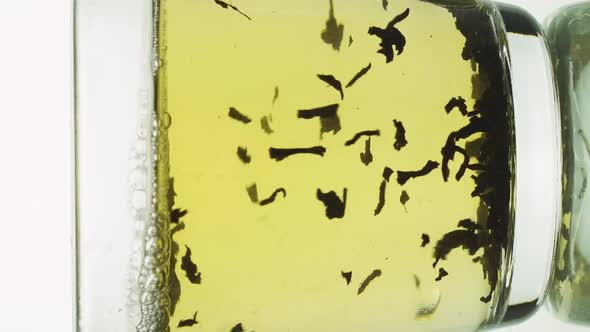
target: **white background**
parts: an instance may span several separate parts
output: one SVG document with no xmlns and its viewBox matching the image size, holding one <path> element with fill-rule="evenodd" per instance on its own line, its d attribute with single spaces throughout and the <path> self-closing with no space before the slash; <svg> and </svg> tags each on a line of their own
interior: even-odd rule
<svg viewBox="0 0 590 332">
<path fill-rule="evenodd" d="M 73 275 L 72 267 L 73 179 L 72 139 L 73 135 L 73 109 L 72 2 L 67 0 L 0 0 L 0 331 L 14 332 L 25 331 L 72 331 L 73 303 L 72 299 Z M 572 0 L 506 0 L 511 3 L 521 5 L 541 20 L 558 7 Z M 518 328 L 514 328 L 511 332 L 554 331 L 574 331 L 580 328 L 564 328 L 543 313 L 532 321 Z"/>
</svg>

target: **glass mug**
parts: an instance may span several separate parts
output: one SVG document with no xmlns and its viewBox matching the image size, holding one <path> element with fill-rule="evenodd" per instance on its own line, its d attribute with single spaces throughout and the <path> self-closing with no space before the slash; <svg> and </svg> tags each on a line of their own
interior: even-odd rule
<svg viewBox="0 0 590 332">
<path fill-rule="evenodd" d="M 588 96 L 590 49 L 590 3 L 586 2 L 561 8 L 550 18 L 547 27 L 554 67 L 559 89 L 562 119 L 563 153 L 563 216 L 549 298 L 550 306 L 559 318 L 572 322 L 586 324 L 590 323 L 590 264 L 590 247 L 586 242 L 589 232 L 587 185 L 587 167 L 589 163 L 588 136 Z"/>
<path fill-rule="evenodd" d="M 560 124 L 547 50 L 539 24 L 517 7 L 472 0 L 426 1 L 303 0 L 295 2 L 202 0 L 118 1 L 76 1 L 77 159 L 77 325 L 79 331 L 189 331 L 472 331 L 526 318 L 545 300 L 561 202 Z"/>
</svg>

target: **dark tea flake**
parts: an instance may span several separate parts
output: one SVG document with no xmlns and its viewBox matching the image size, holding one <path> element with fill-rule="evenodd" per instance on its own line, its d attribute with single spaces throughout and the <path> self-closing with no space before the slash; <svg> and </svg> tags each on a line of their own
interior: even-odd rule
<svg viewBox="0 0 590 332">
<path fill-rule="evenodd" d="M 309 148 L 276 148 L 270 147 L 269 152 L 270 158 L 277 161 L 281 161 L 291 156 L 299 154 L 311 154 L 323 157 L 326 151 L 326 149 L 322 146 L 317 146 Z"/>
<path fill-rule="evenodd" d="M 357 292 L 357 295 L 359 295 L 364 292 L 367 287 L 373 280 L 382 275 L 382 271 L 380 269 L 376 269 L 370 273 L 361 284 Z"/>
<path fill-rule="evenodd" d="M 350 146 L 354 144 L 361 138 L 364 136 L 378 136 L 380 135 L 380 131 L 378 130 L 365 130 L 367 131 L 362 131 L 357 133 L 349 140 L 345 142 L 345 146 Z"/>
<path fill-rule="evenodd" d="M 436 279 L 435 277 L 435 281 L 441 281 L 444 277 L 448 276 L 448 272 L 443 268 L 439 268 L 439 273 L 437 277 Z"/>
<path fill-rule="evenodd" d="M 320 120 L 321 128 L 320 137 L 323 133 L 332 132 L 335 134 L 339 132 L 341 128 L 339 118 L 337 112 L 339 108 L 339 104 L 333 104 L 325 106 L 310 109 L 298 110 L 298 117 L 302 119 L 308 119 L 319 118 Z"/>
<path fill-rule="evenodd" d="M 334 10 L 333 0 L 329 0 L 330 9 L 329 10 L 329 17 L 325 25 L 325 29 L 321 33 L 321 37 L 325 44 L 331 45 L 334 50 L 339 51 L 343 39 L 344 27 L 342 24 L 339 24 L 335 17 Z"/>
<path fill-rule="evenodd" d="M 317 77 L 321 80 L 326 83 L 333 88 L 338 91 L 342 99 L 344 98 L 344 94 L 341 82 L 332 75 L 328 75 L 318 74 Z"/>
<path fill-rule="evenodd" d="M 491 125 L 484 122 L 484 120 L 480 117 L 471 117 L 468 124 L 463 127 L 455 132 L 454 135 L 455 140 L 466 139 L 475 134 L 480 133 L 489 132 L 487 127 Z"/>
<path fill-rule="evenodd" d="M 185 216 L 188 212 L 188 210 L 184 210 L 176 208 L 172 210 L 170 214 L 170 222 L 174 224 L 175 224 L 179 223 L 180 219 Z"/>
<path fill-rule="evenodd" d="M 332 191 L 325 193 L 320 190 L 322 189 L 317 189 L 316 195 L 317 199 L 321 201 L 324 205 L 326 209 L 326 216 L 330 219 L 339 218 L 343 218 L 345 213 L 346 202 L 347 196 L 347 188 L 344 188 L 343 193 L 343 197 L 341 200 L 338 196 L 334 191 Z"/>
<path fill-rule="evenodd" d="M 453 250 L 461 247 L 469 252 L 470 255 L 474 255 L 479 248 L 477 235 L 474 230 L 454 230 L 444 235 L 435 245 L 434 254 L 435 261 L 432 267 L 435 267 L 441 259 L 446 259 L 448 254 Z"/>
<path fill-rule="evenodd" d="M 384 29 L 374 26 L 370 27 L 368 31 L 369 35 L 376 36 L 381 39 L 379 53 L 383 54 L 386 58 L 386 64 L 392 61 L 394 57 L 394 53 L 393 48 L 395 47 L 398 56 L 402 53 L 406 44 L 406 37 L 394 26 L 408 17 L 411 10 L 408 8 L 401 14 L 395 17 Z"/>
<path fill-rule="evenodd" d="M 398 151 L 399 151 L 408 144 L 408 142 L 406 138 L 406 131 L 401 121 L 393 120 L 396 131 L 395 137 L 394 148 Z"/>
<path fill-rule="evenodd" d="M 389 167 L 386 166 L 383 171 L 382 178 L 388 182 L 389 182 L 390 178 L 394 171 Z"/>
<path fill-rule="evenodd" d="M 239 323 L 233 327 L 230 332 L 243 332 L 245 331 L 241 323 Z"/>
<path fill-rule="evenodd" d="M 459 220 L 457 227 L 462 228 L 445 234 L 442 239 L 437 242 L 434 253 L 435 260 L 433 267 L 437 265 L 438 261 L 445 258 L 453 250 L 460 247 L 468 251 L 469 255 L 473 256 L 477 251 L 483 247 L 483 255 L 472 260 L 475 263 L 481 263 L 484 275 L 491 284 L 490 296 L 496 287 L 491 285 L 496 285 L 498 276 L 497 269 L 500 263 L 500 259 L 499 254 L 501 251 L 493 241 L 495 240 L 490 237 L 490 233 L 485 231 L 482 226 L 470 219 Z"/>
<path fill-rule="evenodd" d="M 429 235 L 425 234 L 422 234 L 421 237 L 422 240 L 421 247 L 425 247 L 430 243 L 430 239 Z"/>
<path fill-rule="evenodd" d="M 260 200 L 260 205 L 263 206 L 267 205 L 274 202 L 276 198 L 279 193 L 282 193 L 284 198 L 286 197 L 287 193 L 285 189 L 283 188 L 277 188 L 271 195 L 271 196 L 261 201 Z"/>
<path fill-rule="evenodd" d="M 276 86 L 275 85 L 273 98 L 272 100 L 272 104 L 274 105 L 278 99 L 279 97 L 279 88 L 280 87 Z"/>
<path fill-rule="evenodd" d="M 409 195 L 408 194 L 404 189 L 401 193 L 400 198 L 400 202 L 403 206 L 407 213 L 406 204 L 410 199 Z"/>
<path fill-rule="evenodd" d="M 473 231 L 482 229 L 483 228 L 474 221 L 470 219 L 463 219 L 458 222 L 457 227 L 462 228 Z"/>
<path fill-rule="evenodd" d="M 238 147 L 237 150 L 237 154 L 240 160 L 245 164 L 249 164 L 251 161 L 251 157 L 248 153 L 247 148 L 243 147 Z"/>
<path fill-rule="evenodd" d="M 257 187 L 256 183 L 254 183 L 252 184 L 246 188 L 248 195 L 252 203 L 258 203 L 258 196 Z"/>
<path fill-rule="evenodd" d="M 298 117 L 302 119 L 324 118 L 332 117 L 337 115 L 338 107 L 339 109 L 339 104 L 332 104 L 330 105 L 308 109 L 298 110 Z"/>
<path fill-rule="evenodd" d="M 261 127 L 266 134 L 273 134 L 274 132 L 270 126 L 270 121 L 273 119 L 269 116 L 263 116 L 260 121 Z"/>
<path fill-rule="evenodd" d="M 196 319 L 196 318 L 198 311 L 196 311 L 193 316 L 193 317 L 189 319 L 181 320 L 177 326 L 178 327 L 190 327 L 195 325 L 199 323 L 198 322 Z"/>
<path fill-rule="evenodd" d="M 232 107 L 229 108 L 228 116 L 233 119 L 243 123 L 246 124 L 250 123 L 252 120 L 247 116 L 239 112 L 236 108 Z"/>
<path fill-rule="evenodd" d="M 191 257 L 192 253 L 190 248 L 185 245 L 186 249 L 186 254 L 182 257 L 181 268 L 185 273 L 187 277 L 192 284 L 201 284 L 201 274 L 202 273 L 198 272 L 197 265 L 193 262 Z"/>
<path fill-rule="evenodd" d="M 237 7 L 223 1 L 219 0 L 214 0 L 216 4 L 225 9 L 231 9 L 235 11 L 243 16 L 249 20 L 253 20 L 250 17 L 238 9 Z"/>
<path fill-rule="evenodd" d="M 347 83 L 346 88 L 348 88 L 352 86 L 361 78 L 368 73 L 371 68 L 371 63 L 370 63 L 365 67 L 363 68 Z"/>
<path fill-rule="evenodd" d="M 400 185 L 404 185 L 409 179 L 428 175 L 431 172 L 435 169 L 438 168 L 439 164 L 438 162 L 432 161 L 431 160 L 427 162 L 427 163 L 423 168 L 417 171 L 398 171 L 397 174 L 397 181 Z"/>
<path fill-rule="evenodd" d="M 341 275 L 345 280 L 347 285 L 349 285 L 351 283 L 352 277 L 352 271 L 347 272 L 341 271 Z"/>
<path fill-rule="evenodd" d="M 468 111 L 465 99 L 461 98 L 463 97 L 459 97 L 457 98 L 453 97 L 445 106 L 445 110 L 448 115 L 453 109 L 457 108 L 463 116 L 467 115 Z"/>
<path fill-rule="evenodd" d="M 365 142 L 365 147 L 364 152 L 361 152 L 360 155 L 361 162 L 366 166 L 368 166 L 373 160 L 373 156 L 371 150 L 371 141 L 370 136 Z"/>
<path fill-rule="evenodd" d="M 484 303 L 489 303 L 491 300 L 493 295 L 492 291 L 491 293 L 484 297 L 480 297 L 480 301 Z"/>
<path fill-rule="evenodd" d="M 383 180 L 380 185 L 379 190 L 379 199 L 378 204 L 375 210 L 374 209 L 374 214 L 375 216 L 379 214 L 382 210 L 385 204 L 385 197 L 387 181 Z"/>
</svg>

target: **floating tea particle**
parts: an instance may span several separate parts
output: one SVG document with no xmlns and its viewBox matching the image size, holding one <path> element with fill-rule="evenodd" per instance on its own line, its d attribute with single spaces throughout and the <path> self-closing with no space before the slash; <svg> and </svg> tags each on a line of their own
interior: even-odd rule
<svg viewBox="0 0 590 332">
<path fill-rule="evenodd" d="M 274 105 L 278 99 L 279 97 L 279 88 L 280 87 L 276 86 L 275 85 L 273 98 L 272 100 L 272 104 Z"/>
<path fill-rule="evenodd" d="M 331 132 L 335 134 L 339 132 L 341 128 L 340 121 L 337 112 L 339 108 L 340 104 L 333 104 L 312 109 L 298 110 L 298 117 L 302 119 L 312 119 L 316 117 L 320 119 L 321 128 L 320 133 L 320 137 L 322 137 L 324 133 Z"/>
<path fill-rule="evenodd" d="M 406 131 L 401 121 L 393 120 L 396 131 L 395 137 L 394 148 L 399 151 L 409 143 L 406 139 Z"/>
<path fill-rule="evenodd" d="M 273 119 L 269 116 L 263 116 L 260 121 L 261 125 L 262 128 L 265 133 L 270 135 L 270 134 L 274 133 L 274 132 L 270 126 L 270 121 Z"/>
<path fill-rule="evenodd" d="M 193 316 L 193 317 L 189 319 L 181 320 L 177 326 L 178 327 L 189 327 L 198 324 L 198 322 L 196 319 L 196 318 L 198 311 L 196 311 Z"/>
<path fill-rule="evenodd" d="M 361 284 L 357 292 L 357 295 L 359 295 L 364 292 L 367 287 L 373 280 L 382 275 L 382 273 L 380 269 L 376 269 L 370 273 Z"/>
<path fill-rule="evenodd" d="M 324 193 L 318 188 L 316 194 L 318 200 L 320 200 L 324 205 L 326 209 L 326 215 L 329 219 L 340 218 L 344 217 L 346 204 L 347 192 L 347 188 L 344 188 L 343 193 L 343 197 L 341 200 L 338 196 L 334 191 Z"/>
<path fill-rule="evenodd" d="M 406 204 L 410 199 L 409 195 L 408 194 L 405 190 L 403 190 L 400 196 L 400 202 L 404 207 L 404 208 L 407 213 Z"/>
<path fill-rule="evenodd" d="M 343 271 L 342 270 L 341 275 L 345 280 L 347 285 L 349 285 L 351 281 L 352 277 L 352 271 L 346 272 Z"/>
<path fill-rule="evenodd" d="M 251 161 L 251 157 L 248 153 L 247 148 L 243 147 L 238 147 L 237 152 L 237 154 L 241 161 L 245 164 L 249 164 Z"/>
<path fill-rule="evenodd" d="M 382 210 L 385 204 L 385 195 L 387 183 L 393 173 L 392 169 L 388 167 L 385 167 L 383 173 L 383 179 L 380 185 L 379 190 L 379 201 L 374 213 L 375 216 L 379 214 Z"/>
<path fill-rule="evenodd" d="M 371 68 L 371 63 L 370 63 L 365 67 L 363 68 L 347 83 L 346 88 L 348 88 L 354 85 L 357 81 L 358 80 L 368 73 Z"/>
<path fill-rule="evenodd" d="M 379 199 L 378 204 L 375 210 L 374 209 L 374 214 L 375 216 L 379 214 L 382 210 L 385 204 L 385 198 L 386 186 L 387 182 L 384 180 L 383 180 L 380 185 L 379 190 Z"/>
<path fill-rule="evenodd" d="M 386 58 L 386 62 L 388 63 L 392 61 L 394 57 L 393 46 L 396 50 L 398 55 L 402 54 L 403 51 L 406 44 L 406 39 L 402 33 L 394 26 L 408 17 L 411 10 L 408 8 L 401 14 L 395 17 L 384 29 L 374 26 L 370 27 L 368 33 L 381 39 L 380 47 L 382 48 L 377 52 L 383 54 Z"/>
<path fill-rule="evenodd" d="M 258 196 L 257 187 L 256 183 L 254 183 L 252 184 L 246 188 L 248 195 L 252 203 L 258 203 Z"/>
<path fill-rule="evenodd" d="M 387 167 L 385 167 L 382 175 L 383 179 L 389 182 L 390 178 L 393 173 L 393 170 L 391 168 Z"/>
<path fill-rule="evenodd" d="M 323 157 L 326 151 L 326 149 L 322 146 L 314 146 L 316 147 L 306 148 L 270 148 L 269 151 L 270 158 L 277 161 L 281 161 L 291 156 L 299 154 L 311 154 L 321 156 Z"/>
<path fill-rule="evenodd" d="M 237 12 L 249 20 L 251 20 L 251 18 L 247 15 L 238 9 L 237 7 L 227 3 L 220 0 L 214 0 L 216 4 L 225 9 L 231 9 Z"/>
<path fill-rule="evenodd" d="M 421 247 L 424 247 L 430 243 L 430 239 L 429 235 L 425 234 L 422 234 L 421 238 L 422 240 Z"/>
<path fill-rule="evenodd" d="M 426 165 L 421 169 L 417 171 L 398 171 L 397 174 L 397 181 L 400 185 L 404 185 L 409 179 L 428 175 L 431 172 L 439 166 L 439 163 L 434 161 L 428 161 Z"/>
<path fill-rule="evenodd" d="M 366 166 L 368 166 L 373 160 L 373 156 L 371 150 L 371 138 L 369 137 L 365 142 L 365 148 L 364 152 L 361 152 L 360 155 L 361 162 Z"/>
<path fill-rule="evenodd" d="M 325 25 L 325 29 L 321 33 L 321 38 L 326 44 L 331 45 L 334 50 L 339 51 L 343 39 L 344 27 L 343 25 L 338 23 L 335 17 L 334 11 L 333 0 L 330 0 L 329 3 L 330 4 L 329 17 Z"/>
<path fill-rule="evenodd" d="M 243 332 L 245 331 L 241 323 L 239 323 L 233 327 L 230 332 Z"/>
<path fill-rule="evenodd" d="M 187 277 L 192 284 L 201 284 L 201 273 L 197 269 L 197 265 L 193 263 L 191 256 L 191 249 L 185 245 L 186 249 L 186 254 L 182 257 L 181 269 L 185 271 Z"/>
<path fill-rule="evenodd" d="M 367 131 L 362 131 L 358 133 L 355 134 L 351 139 L 346 142 L 345 143 L 346 146 L 349 146 L 355 144 L 361 137 L 366 136 L 378 136 L 380 135 L 380 131 L 378 130 L 365 130 Z"/>
<path fill-rule="evenodd" d="M 460 112 L 463 116 L 467 115 L 468 113 L 466 102 L 462 97 L 458 97 L 458 98 L 453 97 L 445 106 L 445 110 L 447 114 L 451 112 L 454 108 L 458 108 Z"/>
<path fill-rule="evenodd" d="M 241 122 L 247 124 L 251 122 L 251 119 L 247 116 L 239 112 L 236 108 L 232 107 L 230 107 L 229 111 L 228 116 L 233 119 Z"/>
<path fill-rule="evenodd" d="M 261 201 L 260 204 L 262 206 L 267 205 L 274 202 L 276 198 L 279 193 L 282 193 L 284 198 L 286 197 L 287 193 L 285 189 L 283 188 L 277 188 L 271 195 L 271 196 Z"/>
<path fill-rule="evenodd" d="M 344 99 L 344 94 L 341 82 L 338 80 L 332 75 L 328 75 L 318 74 L 317 77 L 324 82 L 335 89 L 340 93 L 341 99 Z"/>
<path fill-rule="evenodd" d="M 435 281 L 441 281 L 444 277 L 448 276 L 448 272 L 443 268 L 439 268 L 439 273 L 437 278 L 435 278 Z"/>
<path fill-rule="evenodd" d="M 185 216 L 188 212 L 188 210 L 182 210 L 178 208 L 176 208 L 172 210 L 170 214 L 170 222 L 174 224 L 175 224 L 179 223 L 180 219 L 181 218 Z"/>
</svg>

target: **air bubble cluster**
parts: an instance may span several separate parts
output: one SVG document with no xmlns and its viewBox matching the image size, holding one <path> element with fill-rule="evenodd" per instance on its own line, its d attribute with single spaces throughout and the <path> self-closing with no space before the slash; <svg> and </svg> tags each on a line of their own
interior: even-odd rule
<svg viewBox="0 0 590 332">
<path fill-rule="evenodd" d="M 139 297 L 141 316 L 140 321 L 136 328 L 137 332 L 169 332 L 169 315 L 170 299 L 168 293 L 168 284 L 170 244 L 168 233 L 169 216 L 152 212 L 147 219 L 147 224 L 145 228 L 143 244 L 143 257 L 138 279 L 139 285 Z M 151 166 L 155 171 L 158 152 L 158 124 L 157 115 L 154 111 L 152 118 L 151 139 L 150 152 L 152 157 Z M 150 210 L 157 211 L 157 176 L 152 176 L 151 189 Z M 136 192 L 132 199 L 134 205 L 139 200 L 140 192 Z M 148 201 L 148 196 L 142 197 L 144 203 Z"/>
</svg>

